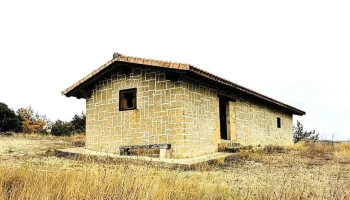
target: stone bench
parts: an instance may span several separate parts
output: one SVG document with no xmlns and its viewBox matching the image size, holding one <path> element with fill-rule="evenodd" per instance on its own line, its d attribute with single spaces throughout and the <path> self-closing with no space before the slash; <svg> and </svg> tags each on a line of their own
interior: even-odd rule
<svg viewBox="0 0 350 200">
<path fill-rule="evenodd" d="M 171 144 L 154 144 L 150 145 L 136 145 L 120 146 L 120 155 L 125 156 L 129 155 L 131 154 L 130 150 L 139 149 L 160 149 L 160 158 L 167 159 L 171 157 Z"/>
</svg>

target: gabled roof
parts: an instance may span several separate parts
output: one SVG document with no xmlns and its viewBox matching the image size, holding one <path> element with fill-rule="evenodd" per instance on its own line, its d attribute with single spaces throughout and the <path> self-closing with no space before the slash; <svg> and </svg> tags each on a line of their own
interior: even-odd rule
<svg viewBox="0 0 350 200">
<path fill-rule="evenodd" d="M 191 72 L 202 77 L 204 77 L 216 82 L 230 87 L 242 93 L 247 94 L 265 102 L 271 103 L 279 107 L 289 110 L 292 114 L 303 115 L 307 114 L 303 111 L 288 105 L 266 96 L 247 88 L 215 75 L 189 64 L 180 63 L 158 60 L 142 58 L 127 56 L 117 53 L 115 53 L 112 60 L 109 61 L 80 80 L 62 92 L 62 95 L 68 96 L 75 96 L 74 91 L 79 89 L 83 85 L 88 82 L 90 82 L 94 79 L 96 79 L 97 75 L 107 71 L 109 67 L 113 64 L 118 62 L 123 63 L 151 66 L 170 69 L 179 70 L 184 71 Z"/>
</svg>

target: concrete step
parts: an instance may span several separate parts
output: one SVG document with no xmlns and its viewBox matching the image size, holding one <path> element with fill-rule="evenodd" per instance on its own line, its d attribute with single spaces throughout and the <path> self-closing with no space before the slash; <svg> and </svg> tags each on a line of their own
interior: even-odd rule
<svg viewBox="0 0 350 200">
<path fill-rule="evenodd" d="M 151 164 L 148 166 L 159 166 L 174 169 L 178 168 L 189 169 L 195 169 L 206 163 L 211 163 L 217 160 L 225 159 L 227 157 L 234 155 L 230 153 L 217 152 L 191 158 L 178 159 L 155 158 L 140 156 L 121 156 L 118 154 L 113 153 L 99 152 L 86 149 L 83 147 L 74 147 L 76 148 L 60 149 L 56 150 L 56 156 L 64 157 L 79 158 L 87 158 L 91 159 L 94 158 L 102 162 L 109 162 L 113 160 L 119 161 L 119 163 L 127 162 L 129 164 L 142 165 Z M 159 163 L 159 165 L 155 165 L 151 163 Z"/>
</svg>

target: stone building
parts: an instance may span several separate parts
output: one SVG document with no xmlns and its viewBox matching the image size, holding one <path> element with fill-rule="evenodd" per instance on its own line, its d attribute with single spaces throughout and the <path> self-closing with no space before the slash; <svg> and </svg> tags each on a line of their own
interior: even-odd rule
<svg viewBox="0 0 350 200">
<path fill-rule="evenodd" d="M 218 145 L 222 143 L 237 143 L 244 145 L 262 146 L 269 144 L 289 145 L 293 143 L 292 131 L 292 121 L 293 115 L 305 115 L 303 111 L 285 104 L 188 64 L 170 62 L 126 56 L 115 53 L 112 59 L 61 93 L 66 96 L 86 99 L 86 148 L 97 151 L 118 153 L 120 145 L 128 145 L 171 144 L 172 158 L 184 158 L 202 155 L 218 151 Z"/>
</svg>

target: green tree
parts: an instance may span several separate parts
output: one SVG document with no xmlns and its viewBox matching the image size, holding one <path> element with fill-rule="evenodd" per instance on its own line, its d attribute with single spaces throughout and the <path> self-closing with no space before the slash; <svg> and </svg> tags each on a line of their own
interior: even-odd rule
<svg viewBox="0 0 350 200">
<path fill-rule="evenodd" d="M 52 125 L 51 130 L 51 134 L 57 136 L 68 136 L 73 134 L 74 132 L 74 126 L 69 122 L 62 121 L 58 119 Z"/>
<path fill-rule="evenodd" d="M 0 132 L 4 132 L 11 131 L 19 132 L 21 129 L 21 122 L 20 118 L 16 115 L 16 113 L 5 104 L 0 102 Z"/>
<path fill-rule="evenodd" d="M 302 140 L 318 140 L 319 138 L 319 133 L 316 133 L 316 130 L 307 131 L 305 130 L 304 132 L 304 128 L 303 124 L 300 123 L 300 121 L 297 121 L 297 126 L 294 126 L 293 129 L 293 135 L 294 143 L 296 143 Z"/>
<path fill-rule="evenodd" d="M 84 112 L 82 112 L 81 115 L 76 114 L 72 119 L 72 120 L 68 122 L 57 119 L 54 123 L 51 124 L 51 133 L 52 135 L 61 136 L 66 136 L 71 135 L 75 133 L 85 134 L 86 126 L 86 116 Z"/>
<path fill-rule="evenodd" d="M 72 118 L 71 123 L 74 128 L 75 133 L 78 133 L 85 134 L 86 126 L 86 116 L 84 112 L 82 112 L 81 115 L 74 115 L 73 120 Z"/>
</svg>

